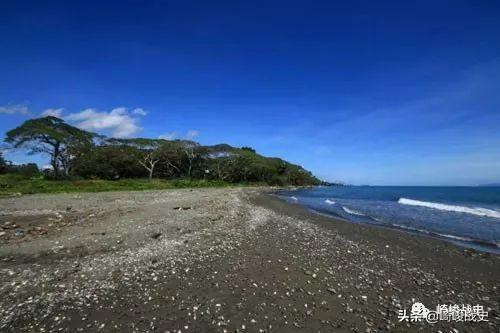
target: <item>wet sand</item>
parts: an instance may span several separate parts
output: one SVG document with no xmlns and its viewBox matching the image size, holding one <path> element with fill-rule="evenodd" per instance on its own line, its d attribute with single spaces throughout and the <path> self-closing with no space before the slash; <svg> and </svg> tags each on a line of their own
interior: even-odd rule
<svg viewBox="0 0 500 333">
<path fill-rule="evenodd" d="M 500 260 L 499 256 L 476 253 L 441 241 L 371 226 L 358 225 L 314 214 L 299 206 L 286 203 L 267 193 L 269 189 L 237 188 L 47 195 L 36 195 L 0 200 L 0 226 L 4 226 L 0 240 L 0 331 L 13 332 L 51 331 L 116 332 L 130 331 L 189 332 L 437 332 L 499 332 Z M 435 324 L 398 322 L 397 310 L 409 309 L 415 300 L 431 308 L 439 304 L 479 304 L 489 311 L 489 322 L 471 323 L 442 322 Z"/>
</svg>

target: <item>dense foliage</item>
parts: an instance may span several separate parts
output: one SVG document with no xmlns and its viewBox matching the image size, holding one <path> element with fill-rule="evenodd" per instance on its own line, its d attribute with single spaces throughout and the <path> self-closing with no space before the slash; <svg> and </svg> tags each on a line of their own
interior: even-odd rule
<svg viewBox="0 0 500 333">
<path fill-rule="evenodd" d="M 8 165 L 6 160 L 4 159 L 3 154 L 0 150 L 0 174 L 3 174 L 7 172 Z"/>
<path fill-rule="evenodd" d="M 248 183 L 259 182 L 274 185 L 313 185 L 321 183 L 309 171 L 281 159 L 264 157 L 249 147 L 236 148 L 226 144 L 203 146 L 196 142 L 187 140 L 171 140 L 140 138 L 126 139 L 107 138 L 75 128 L 54 117 L 46 117 L 27 121 L 22 125 L 8 132 L 6 141 L 17 147 L 30 147 L 30 152 L 45 152 L 50 156 L 54 174 L 57 178 L 62 176 L 76 178 L 114 180 L 129 178 L 148 178 L 177 179 L 181 178 L 234 183 Z"/>
<path fill-rule="evenodd" d="M 27 178 L 39 175 L 40 171 L 36 163 L 18 164 L 14 164 L 11 162 L 4 159 L 2 152 L 0 152 L 0 174 L 15 174 Z"/>
</svg>

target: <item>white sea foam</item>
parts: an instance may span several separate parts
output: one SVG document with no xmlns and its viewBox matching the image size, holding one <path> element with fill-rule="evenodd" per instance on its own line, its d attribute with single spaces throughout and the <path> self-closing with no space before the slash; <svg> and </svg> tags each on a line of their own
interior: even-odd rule
<svg viewBox="0 0 500 333">
<path fill-rule="evenodd" d="M 439 210 L 457 212 L 471 214 L 480 216 L 484 216 L 496 218 L 500 218 L 500 211 L 485 208 L 477 207 L 473 208 L 469 207 L 430 202 L 421 201 L 410 199 L 404 198 L 400 198 L 398 201 L 399 204 L 424 207 L 431 208 Z"/>
<path fill-rule="evenodd" d="M 366 216 L 366 215 L 360 212 L 350 209 L 346 207 L 342 206 L 342 209 L 349 214 L 353 215 L 362 216 Z"/>
<path fill-rule="evenodd" d="M 330 205 L 332 205 L 336 203 L 337 202 L 328 199 L 327 198 L 324 202 Z"/>
<path fill-rule="evenodd" d="M 443 237 L 452 239 L 461 241 L 472 242 L 477 240 L 472 239 L 472 238 L 456 236 L 455 235 L 447 234 L 437 233 L 438 235 Z"/>
<path fill-rule="evenodd" d="M 490 241 L 465 237 L 449 234 L 436 232 L 423 229 L 416 228 L 399 224 L 393 224 L 391 225 L 399 229 L 402 229 L 410 231 L 422 233 L 433 236 L 437 236 L 441 237 L 455 240 L 463 242 L 473 242 L 487 244 L 491 246 L 493 246 L 500 247 L 500 243 L 494 241 Z"/>
<path fill-rule="evenodd" d="M 294 196 L 291 196 L 291 199 L 295 201 L 298 201 L 298 198 Z"/>
<path fill-rule="evenodd" d="M 412 231 L 428 234 L 436 236 L 440 236 L 446 238 L 462 241 L 470 242 L 477 241 L 474 239 L 466 237 L 462 237 L 454 235 L 435 232 L 423 229 L 416 228 L 399 224 L 391 224 L 394 226 L 398 228 L 407 230 Z"/>
<path fill-rule="evenodd" d="M 431 233 L 428 230 L 416 228 L 404 225 L 394 223 L 394 224 L 391 225 L 397 228 L 406 230 L 418 232 L 427 234 Z"/>
</svg>

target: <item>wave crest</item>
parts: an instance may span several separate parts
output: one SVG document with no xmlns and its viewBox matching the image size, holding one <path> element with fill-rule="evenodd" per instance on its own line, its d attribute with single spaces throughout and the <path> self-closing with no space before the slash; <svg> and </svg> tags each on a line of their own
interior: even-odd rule
<svg viewBox="0 0 500 333">
<path fill-rule="evenodd" d="M 400 198 L 398 201 L 399 204 L 424 207 L 431 208 L 439 210 L 455 212 L 471 214 L 481 216 L 491 217 L 496 218 L 500 218 L 500 212 L 495 210 L 484 208 L 478 207 L 474 208 L 462 206 L 430 202 L 421 201 L 410 199 L 404 198 Z"/>
<path fill-rule="evenodd" d="M 342 206 L 342 209 L 349 214 L 353 215 L 362 216 L 366 216 L 366 214 L 350 209 L 346 207 Z"/>
<path fill-rule="evenodd" d="M 324 202 L 330 205 L 332 205 L 336 203 L 337 202 L 328 199 L 327 198 Z"/>
</svg>

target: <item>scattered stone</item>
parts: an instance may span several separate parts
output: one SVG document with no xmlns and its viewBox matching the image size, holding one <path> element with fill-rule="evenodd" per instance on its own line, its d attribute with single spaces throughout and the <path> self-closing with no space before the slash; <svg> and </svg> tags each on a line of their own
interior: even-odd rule
<svg viewBox="0 0 500 333">
<path fill-rule="evenodd" d="M 189 206 L 178 206 L 173 208 L 175 210 L 180 210 L 178 211 L 185 210 L 189 210 L 193 208 Z"/>
<path fill-rule="evenodd" d="M 158 239 L 162 234 L 161 232 L 156 232 L 154 233 L 150 236 L 150 237 L 154 239 Z"/>
<path fill-rule="evenodd" d="M 429 258 L 418 258 L 418 253 L 409 253 L 403 244 L 396 247 L 402 251 L 396 255 L 384 248 L 387 237 L 377 244 L 377 238 L 358 241 L 361 236 L 352 239 L 334 227 L 324 229 L 321 224 L 308 223 L 306 218 L 284 214 L 250 203 L 246 196 L 258 190 L 237 188 L 184 191 L 155 191 L 82 195 L 74 199 L 67 195 L 57 196 L 57 205 L 64 208 L 71 203 L 71 214 L 65 215 L 63 221 L 53 220 L 54 228 L 58 228 L 69 220 L 76 221 L 83 216 L 87 222 L 88 206 L 97 214 L 92 223 L 70 224 L 70 228 L 52 233 L 41 241 L 30 242 L 50 227 L 46 224 L 29 224 L 14 220 L 26 230 L 26 237 L 17 239 L 4 237 L 0 243 L 15 241 L 12 253 L 1 257 L 0 286 L 2 293 L 0 305 L 0 331 L 38 332 L 73 331 L 156 331 L 176 333 L 194 331 L 241 332 L 249 330 L 259 332 L 317 331 L 374 332 L 404 331 L 408 325 L 397 322 L 398 309 L 410 309 L 417 296 L 422 298 L 425 305 L 431 300 L 444 304 L 449 302 L 466 303 L 470 300 L 479 300 L 488 309 L 491 320 L 498 317 L 497 279 L 496 256 L 488 260 L 468 259 L 451 251 L 444 256 L 454 256 L 454 265 L 474 261 L 475 268 L 492 270 L 465 276 L 458 270 L 451 273 L 427 264 Z M 493 324 L 480 326 L 460 322 L 460 332 L 495 332 Z M 17 229 L 3 223 L 0 229 L 0 235 L 11 235 Z M 184 214 L 172 210 L 172 204 L 179 210 L 193 206 L 197 210 Z M 412 329 L 423 332 L 429 327 L 413 323 Z M 420 244 L 415 240 L 410 247 L 417 250 Z M 44 202 L 41 196 L 36 199 L 36 205 Z M 45 251 L 31 251 L 36 246 Z"/>
</svg>

